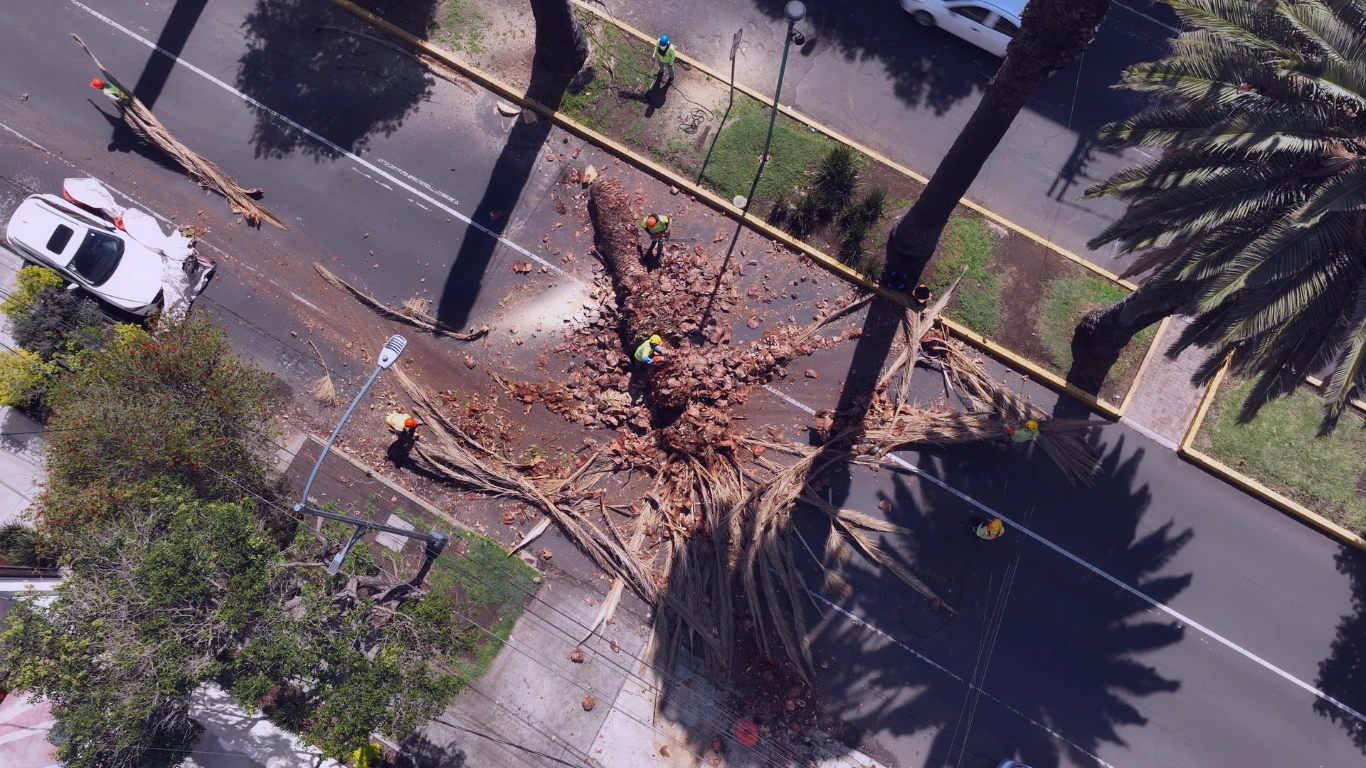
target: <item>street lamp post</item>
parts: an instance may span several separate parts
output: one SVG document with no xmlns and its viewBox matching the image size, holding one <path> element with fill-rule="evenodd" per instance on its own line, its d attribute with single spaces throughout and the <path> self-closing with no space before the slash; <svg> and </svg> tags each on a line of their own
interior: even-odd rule
<svg viewBox="0 0 1366 768">
<path fill-rule="evenodd" d="M 343 415 L 320 453 L 303 491 L 301 501 L 294 506 L 294 511 L 354 525 L 356 529 L 344 547 L 334 558 L 327 569 L 329 575 L 337 575 L 346 555 L 369 529 L 383 531 L 425 542 L 426 562 L 422 570 L 412 583 L 419 583 L 426 572 L 428 565 L 443 551 L 449 540 L 449 535 L 434 528 L 428 535 L 341 514 L 333 513 L 308 507 L 309 493 L 327 455 L 347 420 L 383 370 L 390 368 L 399 358 L 408 342 L 402 335 L 393 335 L 387 340 L 378 357 L 377 366 Z"/>
<path fill-rule="evenodd" d="M 791 42 L 796 42 L 800 45 L 806 41 L 804 35 L 794 29 L 795 23 L 802 20 L 806 14 L 806 8 L 802 0 L 789 0 L 784 9 L 784 14 L 788 21 L 788 25 L 780 67 L 763 154 L 761 155 L 759 168 L 743 207 L 746 212 L 752 199 L 760 177 L 769 160 L 769 152 L 773 133 L 779 108 L 779 99 Z"/>
</svg>

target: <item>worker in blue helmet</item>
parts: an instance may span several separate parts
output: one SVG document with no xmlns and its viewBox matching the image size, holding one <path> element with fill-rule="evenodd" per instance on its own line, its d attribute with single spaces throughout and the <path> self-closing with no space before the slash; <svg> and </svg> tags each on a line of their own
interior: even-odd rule
<svg viewBox="0 0 1366 768">
<path fill-rule="evenodd" d="M 656 47 L 652 53 L 652 59 L 658 61 L 658 67 L 656 75 L 656 81 L 660 81 L 667 67 L 669 83 L 673 80 L 675 75 L 674 64 L 677 58 L 676 46 L 672 45 L 669 36 L 665 34 L 660 36 Z"/>
</svg>

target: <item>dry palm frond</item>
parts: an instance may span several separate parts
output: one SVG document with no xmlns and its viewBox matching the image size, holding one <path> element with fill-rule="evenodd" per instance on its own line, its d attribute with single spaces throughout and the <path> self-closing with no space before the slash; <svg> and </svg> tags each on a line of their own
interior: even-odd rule
<svg viewBox="0 0 1366 768">
<path fill-rule="evenodd" d="M 875 531 L 903 534 L 911 534 L 911 530 L 893 523 L 879 519 L 853 509 L 840 508 L 810 493 L 806 493 L 801 496 L 802 501 L 821 510 L 844 523 Z"/>
<path fill-rule="evenodd" d="M 798 539 L 817 565 L 822 570 L 824 588 L 837 594 L 841 597 L 846 597 L 852 593 L 852 586 L 844 577 L 829 566 L 816 553 L 799 530 L 794 528 L 794 532 Z M 837 535 L 832 528 L 830 539 L 835 539 Z M 830 551 L 830 546 L 827 542 L 826 552 Z"/>
<path fill-rule="evenodd" d="M 315 344 L 310 339 L 308 343 L 318 357 L 323 368 L 323 375 L 316 380 L 310 390 L 313 397 L 319 402 L 330 405 L 336 405 L 337 395 L 336 390 L 324 359 Z"/>
<path fill-rule="evenodd" d="M 264 220 L 282 229 L 289 229 L 284 223 L 253 199 L 261 194 L 261 189 L 248 189 L 240 187 L 218 167 L 177 140 L 136 96 L 105 69 L 79 36 L 72 34 L 73 38 L 91 58 L 104 80 L 117 87 L 128 97 L 116 103 L 123 120 L 138 136 L 159 148 L 179 164 L 203 186 L 219 193 L 227 199 L 233 211 L 242 215 L 254 226 Z"/>
<path fill-rule="evenodd" d="M 846 524 L 838 518 L 833 518 L 845 534 L 872 560 L 888 570 L 923 596 L 930 600 L 937 600 L 951 613 L 958 613 L 950 606 L 932 589 L 878 546 L 871 537 L 851 525 Z"/>
<path fill-rule="evenodd" d="M 852 555 L 852 551 L 846 538 L 839 531 L 832 521 L 829 535 L 827 538 L 825 550 L 825 562 L 840 565 L 848 562 Z"/>
<path fill-rule="evenodd" d="M 489 333 L 489 328 L 486 324 L 472 334 L 461 333 L 449 328 L 433 317 L 424 313 L 408 313 L 405 301 L 405 311 L 392 310 L 369 294 L 353 286 L 329 271 L 320 263 L 315 262 L 313 266 L 322 278 L 334 287 L 347 291 L 360 301 L 387 319 L 396 321 L 440 335 L 464 341 L 472 341 Z"/>
<path fill-rule="evenodd" d="M 430 301 L 424 297 L 411 297 L 403 302 L 400 309 L 411 318 L 426 316 L 429 314 L 430 305 Z"/>
</svg>

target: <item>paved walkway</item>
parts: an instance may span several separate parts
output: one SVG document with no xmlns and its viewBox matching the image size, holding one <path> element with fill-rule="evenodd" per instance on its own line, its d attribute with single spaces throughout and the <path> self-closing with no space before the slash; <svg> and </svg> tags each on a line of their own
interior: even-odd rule
<svg viewBox="0 0 1366 768">
<path fill-rule="evenodd" d="M 1184 350 L 1174 361 L 1164 353 L 1188 326 L 1186 318 L 1172 318 L 1155 341 L 1157 352 L 1149 361 L 1136 383 L 1137 388 L 1121 422 L 1159 443 L 1173 450 L 1177 449 L 1194 417 L 1207 386 L 1192 384 L 1192 376 L 1208 357 L 1208 351 L 1192 347 Z"/>
</svg>

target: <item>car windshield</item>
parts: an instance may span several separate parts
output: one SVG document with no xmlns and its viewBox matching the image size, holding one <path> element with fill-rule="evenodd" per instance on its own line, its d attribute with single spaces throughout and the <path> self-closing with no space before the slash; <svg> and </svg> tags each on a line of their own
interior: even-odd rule
<svg viewBox="0 0 1366 768">
<path fill-rule="evenodd" d="M 110 278 L 120 263 L 124 248 L 122 239 L 100 232 L 89 230 L 71 261 L 71 268 L 92 285 L 100 286 Z"/>
</svg>

